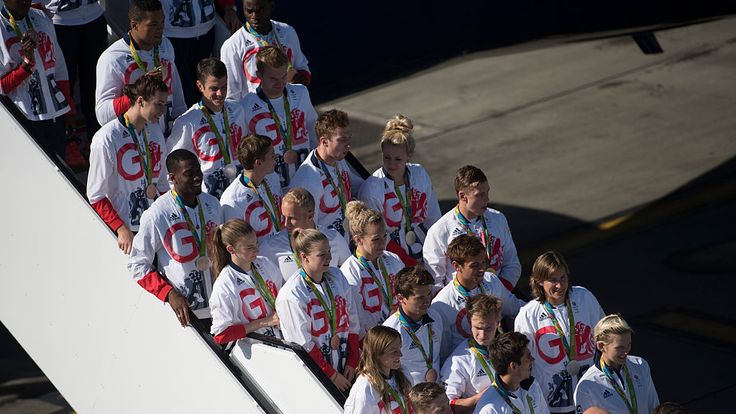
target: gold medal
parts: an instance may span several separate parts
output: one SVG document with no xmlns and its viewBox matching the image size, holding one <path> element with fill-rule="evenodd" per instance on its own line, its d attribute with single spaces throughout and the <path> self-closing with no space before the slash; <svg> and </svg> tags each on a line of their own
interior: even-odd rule
<svg viewBox="0 0 736 414">
<path fill-rule="evenodd" d="M 406 240 L 407 245 L 412 245 L 416 242 L 417 238 L 415 232 L 414 232 L 410 230 L 406 234 L 405 240 Z"/>
<path fill-rule="evenodd" d="M 204 256 L 197 258 L 196 263 L 197 270 L 206 271 L 210 269 L 210 261 L 208 257 Z"/>
<path fill-rule="evenodd" d="M 567 373 L 571 376 L 577 376 L 579 372 L 580 368 L 578 361 L 574 360 L 570 360 L 572 361 L 569 361 L 566 367 L 566 369 Z"/>
<path fill-rule="evenodd" d="M 237 167 L 231 163 L 226 165 L 223 170 L 224 175 L 231 181 L 237 176 L 238 172 Z"/>
<path fill-rule="evenodd" d="M 145 194 L 148 199 L 153 199 L 158 195 L 158 191 L 155 185 L 151 184 L 149 184 L 146 188 Z"/>
<path fill-rule="evenodd" d="M 425 377 L 426 381 L 429 382 L 436 382 L 437 378 L 437 373 L 435 369 L 433 368 L 431 368 L 426 372 Z"/>
<path fill-rule="evenodd" d="M 339 336 L 335 335 L 331 338 L 330 344 L 332 349 L 337 350 L 339 347 L 341 342 Z"/>
<path fill-rule="evenodd" d="M 284 162 L 288 164 L 294 164 L 298 162 L 298 156 L 297 152 L 291 149 L 285 152 L 283 156 Z"/>
</svg>

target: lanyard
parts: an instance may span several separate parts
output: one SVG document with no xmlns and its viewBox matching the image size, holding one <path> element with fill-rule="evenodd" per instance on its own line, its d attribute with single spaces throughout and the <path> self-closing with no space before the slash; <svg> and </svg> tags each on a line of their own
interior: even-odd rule
<svg viewBox="0 0 736 414">
<path fill-rule="evenodd" d="M 361 265 L 369 274 L 371 276 L 374 283 L 379 286 L 388 309 L 388 312 L 384 314 L 384 318 L 388 314 L 390 314 L 393 308 L 393 293 L 389 274 L 386 269 L 384 261 L 379 257 L 377 260 L 382 276 L 383 284 L 373 271 L 370 265 L 363 255 L 356 250 L 355 256 L 359 261 Z"/>
<path fill-rule="evenodd" d="M 199 104 L 201 110 L 205 115 L 211 130 L 215 134 L 220 152 L 223 154 L 225 165 L 229 165 L 231 162 L 229 151 L 231 139 L 230 132 L 230 124 L 228 118 L 227 109 L 224 104 L 222 110 L 224 123 L 223 127 L 225 134 L 224 141 L 221 134 L 208 110 L 202 102 L 201 100 Z"/>
<path fill-rule="evenodd" d="M 484 246 L 486 250 L 486 255 L 489 261 L 491 259 L 492 251 L 492 247 L 490 242 L 490 238 L 485 218 L 482 214 L 480 218 L 482 226 L 482 231 L 480 235 L 481 241 Z M 457 205 L 454 210 L 457 219 L 460 223 L 463 228 L 468 234 L 475 235 L 470 226 L 471 225 L 469 221 L 460 211 Z"/>
<path fill-rule="evenodd" d="M 404 400 L 403 394 L 396 390 L 385 378 L 381 377 L 386 385 L 387 390 L 394 401 L 396 401 L 400 408 L 403 414 L 409 414 L 409 411 L 405 401 Z M 391 413 L 390 406 L 385 408 L 387 408 L 387 412 Z"/>
<path fill-rule="evenodd" d="M 491 378 L 495 376 L 495 371 L 492 363 L 489 359 L 488 351 L 480 346 L 473 338 L 468 338 L 468 345 L 472 351 L 474 355 L 481 365 L 486 372 L 487 376 Z"/>
<path fill-rule="evenodd" d="M 269 35 L 262 35 L 252 28 L 250 24 L 246 20 L 245 28 L 251 35 L 255 37 L 260 46 L 271 46 L 270 38 L 272 38 L 273 43 L 275 43 L 275 47 L 277 47 L 282 50 L 287 57 L 288 57 L 278 37 L 276 29 L 272 23 L 272 29 Z M 287 70 L 291 70 L 293 67 L 291 63 L 291 59 L 288 59 L 288 62 Z"/>
<path fill-rule="evenodd" d="M 278 128 L 278 130 L 284 139 L 285 146 L 285 150 L 291 150 L 292 148 L 293 129 L 291 119 L 291 110 L 287 92 L 285 87 L 283 94 L 284 121 L 282 122 L 275 110 L 269 98 L 265 94 L 260 86 L 259 86 L 256 91 L 259 98 L 267 104 L 269 111 L 274 122 Z"/>
<path fill-rule="evenodd" d="M 132 56 L 140 70 L 145 73 L 148 72 L 147 68 L 147 64 L 142 61 L 135 48 L 133 44 L 133 39 L 129 31 L 128 35 L 130 38 L 129 48 Z M 159 50 L 158 46 L 154 46 L 153 52 L 154 70 L 161 68 L 161 64 L 159 58 Z"/>
<path fill-rule="evenodd" d="M 615 379 L 609 367 L 606 366 L 603 359 L 601 357 L 600 364 L 603 372 L 615 390 L 625 403 L 630 414 L 634 414 L 638 413 L 638 405 L 635 390 L 631 378 L 630 372 L 626 364 L 623 365 L 623 369 L 626 377 L 626 384 L 629 394 L 628 400 L 625 393 L 621 388 Z"/>
<path fill-rule="evenodd" d="M 406 318 L 400 308 L 396 313 L 401 325 L 408 334 L 421 353 L 426 365 L 428 369 L 433 369 L 433 330 L 431 324 L 427 324 L 429 345 L 429 355 L 425 350 L 421 342 L 416 335 L 411 325 L 412 325 Z"/>
<path fill-rule="evenodd" d="M 324 287 L 327 293 L 330 302 L 328 307 L 327 302 L 316 287 L 314 282 L 304 269 L 300 267 L 298 271 L 317 298 L 324 310 L 328 315 L 331 333 L 333 336 L 337 334 L 336 307 L 334 296 L 328 280 L 329 273 L 324 273 L 323 280 L 325 283 Z"/>
<path fill-rule="evenodd" d="M 275 199 L 265 178 L 263 179 L 262 183 L 266 192 L 268 200 L 268 203 L 266 203 L 260 195 L 258 189 L 252 181 L 244 173 L 240 175 L 242 184 L 249 188 L 251 188 L 261 200 L 264 208 L 267 212 L 277 232 L 280 230 L 280 221 L 277 216 L 278 210 Z M 270 202 L 270 206 L 266 205 Z"/>
<path fill-rule="evenodd" d="M 398 198 L 400 203 L 405 221 L 405 229 L 407 233 L 412 230 L 412 192 L 410 181 L 410 175 L 408 167 L 405 167 L 404 179 L 406 195 L 405 199 L 402 195 L 398 185 L 397 185 L 395 180 L 393 181 L 394 185 L 394 191 Z"/>
<path fill-rule="evenodd" d="M 496 389 L 498 393 L 507 404 L 512 410 L 516 414 L 522 414 L 522 411 L 511 402 L 508 391 L 503 388 L 503 386 L 499 385 L 497 380 L 493 380 L 492 386 Z M 531 395 L 527 394 L 526 397 L 527 404 L 529 408 L 531 414 L 534 414 L 534 412 Z"/>
<path fill-rule="evenodd" d="M 464 287 L 460 284 L 456 276 L 453 279 L 453 285 L 458 292 L 463 298 L 467 299 L 471 296 L 469 291 Z M 478 287 L 483 295 L 486 293 L 481 281 L 478 285 Z"/>
<path fill-rule="evenodd" d="M 550 318 L 557 333 L 561 339 L 568 356 L 568 360 L 573 361 L 576 359 L 575 332 L 575 319 L 569 299 L 566 302 L 567 312 L 569 324 L 569 340 L 565 335 L 556 317 L 550 302 L 545 302 L 544 305 L 545 310 Z"/>
<path fill-rule="evenodd" d="M 251 268 L 256 285 L 262 297 L 266 299 L 270 306 L 272 310 L 275 310 L 275 299 L 272 294 L 270 290 L 267 286 L 263 278 L 258 271 L 255 263 L 251 263 Z"/>
<path fill-rule="evenodd" d="M 152 155 L 150 149 L 145 124 L 142 132 L 145 151 L 141 148 L 134 126 L 130 122 L 127 113 L 124 116 L 125 123 L 128 130 L 134 143 L 146 175 L 146 177 L 148 184 L 153 184 L 153 170 Z"/>
<path fill-rule="evenodd" d="M 186 223 L 194 238 L 199 252 L 199 257 L 206 257 L 206 230 L 205 219 L 201 201 L 197 198 L 199 221 L 201 228 L 201 235 L 197 233 L 196 229 L 188 213 L 182 198 L 172 188 L 171 194 L 175 202 L 184 216 Z"/>
<path fill-rule="evenodd" d="M 340 184 L 339 186 L 335 184 L 325 162 L 318 158 L 321 169 L 326 176 L 331 186 L 336 190 L 338 194 L 342 212 L 345 218 L 345 211 L 347 203 L 349 200 L 349 194 L 347 194 L 347 189 L 344 181 L 342 178 L 342 174 L 339 167 L 339 162 L 335 164 L 337 179 Z"/>
</svg>

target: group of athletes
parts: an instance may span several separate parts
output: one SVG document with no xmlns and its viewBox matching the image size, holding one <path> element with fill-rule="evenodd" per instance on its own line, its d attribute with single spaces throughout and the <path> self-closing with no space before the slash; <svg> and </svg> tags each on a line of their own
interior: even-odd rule
<svg viewBox="0 0 736 414">
<path fill-rule="evenodd" d="M 271 19 L 274 0 L 244 0 L 245 24 L 240 23 L 233 0 L 131 0 L 129 33 L 105 49 L 65 50 L 61 35 L 97 44 L 105 26 L 97 0 L 45 0 L 46 10 L 32 8 L 28 0 L 3 1 L 0 89 L 28 119 L 28 127 L 41 144 L 63 157 L 63 116 L 74 125 L 75 104 L 69 93 L 78 74 L 84 116 L 92 132 L 87 194 L 92 207 L 116 234 L 121 251 L 130 255 L 129 269 L 138 284 L 171 307 L 182 326 L 189 324 L 190 311 L 207 325 L 218 344 L 229 344 L 255 331 L 301 345 L 347 399 L 345 413 L 684 413 L 676 403 L 660 404 L 646 360 L 629 354 L 633 330 L 619 314 L 606 315 L 591 291 L 571 283 L 570 270 L 561 254 L 551 250 L 535 259 L 529 283 L 533 299 L 526 303 L 514 294 L 522 270 L 506 217 L 488 206 L 490 183 L 479 167 L 462 166 L 454 177 L 457 205 L 442 215 L 429 175 L 421 165 L 409 162 L 416 151 L 411 120 L 401 114 L 389 119 L 379 140 L 383 165 L 365 180 L 345 162 L 352 142 L 348 114 L 337 109 L 316 113 L 308 92 L 311 75 L 294 28 Z M 220 59 L 212 58 L 214 14 L 218 11 L 233 34 L 220 49 Z"/>
</svg>

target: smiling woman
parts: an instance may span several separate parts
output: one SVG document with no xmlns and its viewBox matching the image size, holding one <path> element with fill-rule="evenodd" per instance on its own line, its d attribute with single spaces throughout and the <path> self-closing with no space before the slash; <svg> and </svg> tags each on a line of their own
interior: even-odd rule
<svg viewBox="0 0 736 414">
<path fill-rule="evenodd" d="M 548 251 L 537 258 L 533 266 L 530 284 L 533 295 L 537 297 L 522 307 L 515 321 L 515 330 L 526 335 L 530 342 L 529 346 L 535 361 L 533 368 L 533 375 L 540 383 L 551 411 L 560 413 L 573 412 L 574 408 L 572 396 L 578 379 L 593 363 L 594 346 L 592 329 L 604 314 L 595 296 L 585 288 L 577 286 L 570 286 L 568 266 L 561 254 L 553 251 Z"/>
<path fill-rule="evenodd" d="M 387 412 L 407 414 L 411 412 L 408 404 L 407 395 L 411 385 L 401 369 L 401 336 L 395 329 L 379 325 L 370 329 L 365 337 L 362 355 L 358 369 L 359 374 L 346 402 L 344 413 L 349 414 L 379 414 Z"/>
</svg>

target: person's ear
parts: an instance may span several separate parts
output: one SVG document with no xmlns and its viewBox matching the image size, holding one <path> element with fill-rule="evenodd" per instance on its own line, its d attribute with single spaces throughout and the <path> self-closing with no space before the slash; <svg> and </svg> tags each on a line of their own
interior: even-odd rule
<svg viewBox="0 0 736 414">
<path fill-rule="evenodd" d="M 596 347 L 598 350 L 598 351 L 602 352 L 604 351 L 605 343 L 602 341 L 596 341 Z"/>
<path fill-rule="evenodd" d="M 462 265 L 458 264 L 456 261 L 452 261 L 452 264 L 455 270 L 458 274 L 461 274 L 462 272 Z"/>
<path fill-rule="evenodd" d="M 228 244 L 227 246 L 226 244 L 226 251 L 231 255 L 235 253 L 234 247 L 232 245 Z"/>
<path fill-rule="evenodd" d="M 197 88 L 201 94 L 205 92 L 204 85 L 199 81 L 201 80 L 196 80 L 196 84 Z"/>
</svg>

